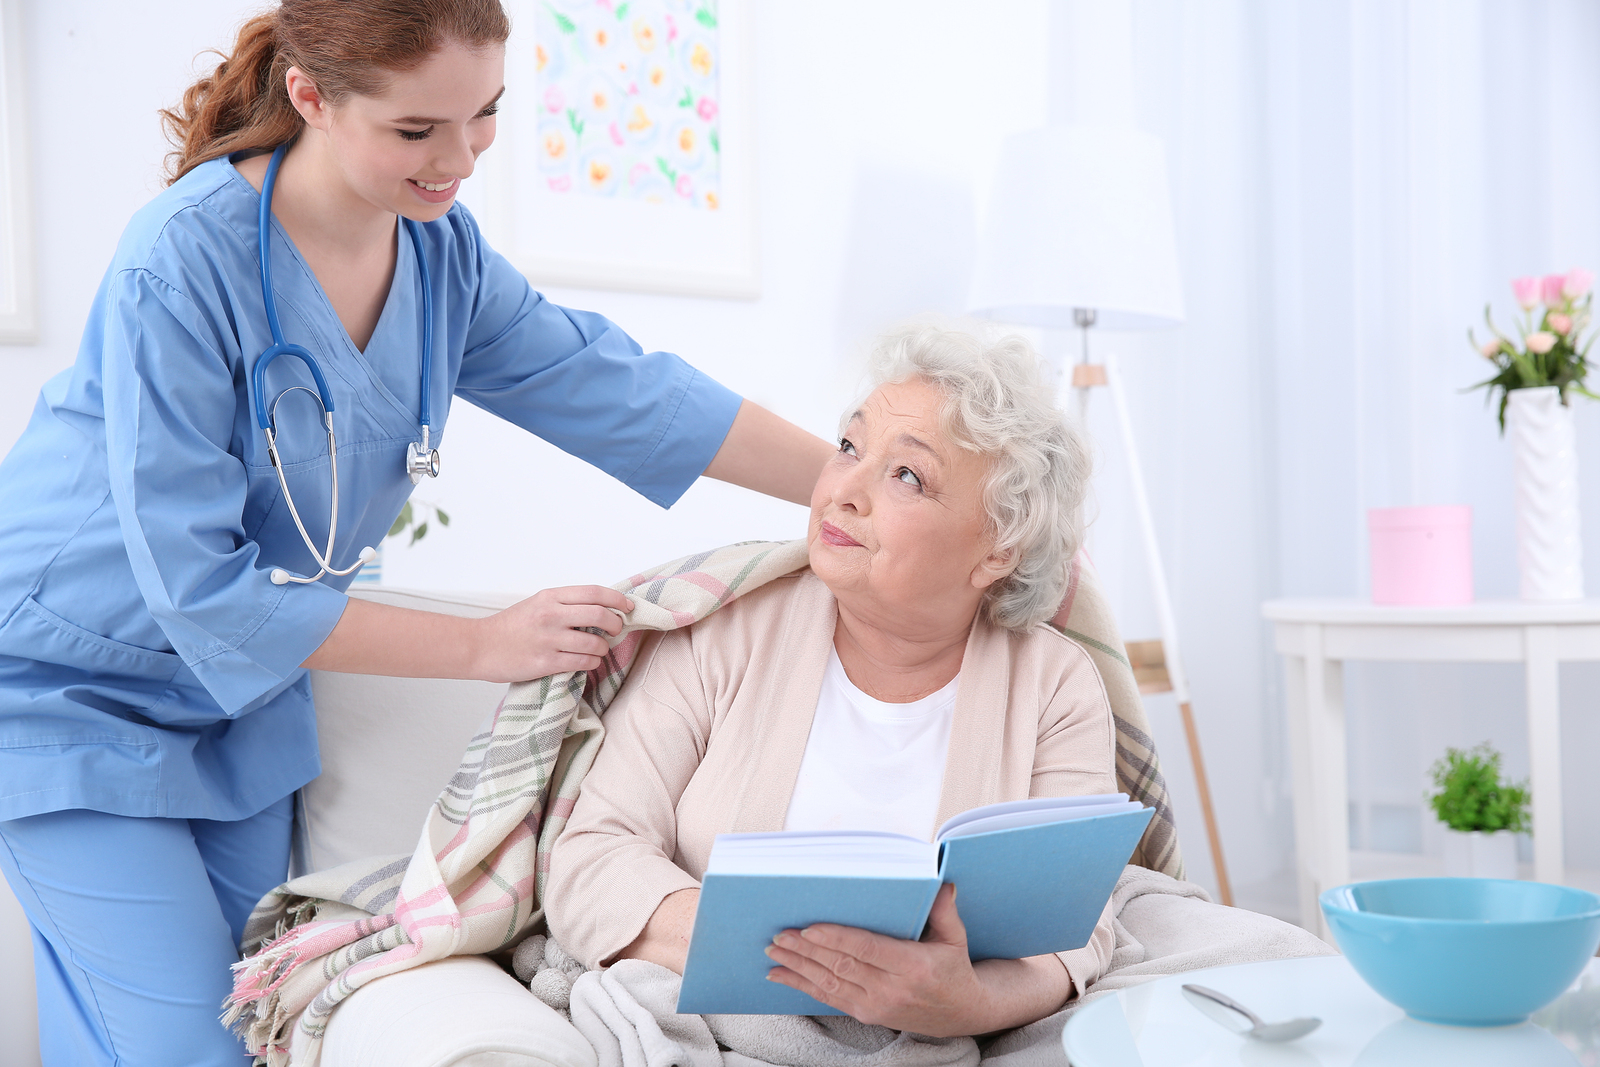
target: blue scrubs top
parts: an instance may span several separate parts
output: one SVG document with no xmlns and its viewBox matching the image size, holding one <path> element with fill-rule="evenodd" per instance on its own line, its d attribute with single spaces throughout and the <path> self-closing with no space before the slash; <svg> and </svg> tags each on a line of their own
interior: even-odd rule
<svg viewBox="0 0 1600 1067">
<path fill-rule="evenodd" d="M 317 570 L 284 504 L 247 396 L 248 371 L 271 341 L 260 289 L 256 191 L 225 158 L 194 168 L 133 217 L 96 296 L 75 366 L 46 383 L 27 430 L 0 467 L 0 820 L 77 807 L 130 816 L 245 818 L 311 780 L 320 770 L 310 684 L 301 664 L 329 634 L 345 608 L 348 577 L 277 587 L 268 578 L 274 566 L 305 576 Z M 456 395 L 527 429 L 667 507 L 709 464 L 738 413 L 739 397 L 667 352 L 648 353 L 603 316 L 553 306 L 484 241 L 470 214 L 459 205 L 421 229 L 434 292 L 434 440 Z M 407 444 L 418 439 L 422 312 L 418 266 L 406 228 L 401 226 L 393 285 L 365 353 L 357 350 L 286 232 L 273 224 L 274 288 L 285 337 L 317 356 L 334 398 L 340 485 L 337 567 L 349 566 L 361 546 L 379 544 L 413 488 L 403 468 Z M 294 391 L 278 407 L 279 447 L 297 507 L 320 548 L 330 507 L 326 439 L 314 399 Z M 312 379 L 301 361 L 281 357 L 269 367 L 267 399 Z M 539 494 L 535 477 L 507 470 L 508 490 Z M 545 513 L 558 523 L 582 503 L 550 499 Z"/>
</svg>

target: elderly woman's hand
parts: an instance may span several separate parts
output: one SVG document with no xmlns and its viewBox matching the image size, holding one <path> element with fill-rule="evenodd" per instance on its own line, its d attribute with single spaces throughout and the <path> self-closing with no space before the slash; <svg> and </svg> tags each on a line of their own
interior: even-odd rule
<svg viewBox="0 0 1600 1067">
<path fill-rule="evenodd" d="M 955 886 L 947 885 L 940 890 L 929 916 L 929 932 L 923 941 L 905 941 L 854 928 L 828 924 L 781 932 L 766 952 L 779 966 L 769 972 L 768 979 L 790 986 L 865 1023 L 937 1037 L 983 1034 L 1030 1022 L 1059 1009 L 1071 995 L 1071 982 L 1063 965 L 1054 955 L 1018 960 L 986 960 L 975 965 L 969 961 L 965 929 L 955 906 Z"/>
</svg>

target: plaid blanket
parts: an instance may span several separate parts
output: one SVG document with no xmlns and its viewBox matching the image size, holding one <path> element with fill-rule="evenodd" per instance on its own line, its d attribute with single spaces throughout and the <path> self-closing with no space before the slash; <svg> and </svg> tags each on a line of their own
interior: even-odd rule
<svg viewBox="0 0 1600 1067">
<path fill-rule="evenodd" d="M 549 852 L 564 826 L 603 736 L 600 717 L 620 689 L 647 632 L 688 627 L 739 596 L 808 563 L 805 543 L 746 542 L 676 560 L 617 584 L 636 604 L 600 668 L 513 685 L 487 728 L 471 741 L 458 770 L 436 800 L 413 854 L 358 861 L 289 881 L 262 900 L 246 925 L 243 945 L 262 947 L 235 967 L 234 988 L 224 1005 L 223 1021 L 242 1033 L 251 1051 L 269 1067 L 318 1067 L 321 1040 L 334 1009 L 355 991 L 376 978 L 451 955 L 487 953 L 512 948 L 539 924 Z M 1181 878 L 1182 870 L 1169 803 L 1136 689 L 1106 604 L 1075 561 L 1068 596 L 1053 624 L 1088 649 L 1103 673 L 1125 674 L 1125 685 L 1106 679 L 1118 730 L 1117 773 L 1124 789 L 1157 811 L 1133 861 Z"/>
</svg>

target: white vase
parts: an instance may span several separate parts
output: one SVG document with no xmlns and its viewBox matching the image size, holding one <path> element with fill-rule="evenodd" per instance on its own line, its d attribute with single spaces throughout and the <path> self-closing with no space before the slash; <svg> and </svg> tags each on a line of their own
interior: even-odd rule
<svg viewBox="0 0 1600 1067">
<path fill-rule="evenodd" d="M 381 544 L 376 547 L 376 553 L 374 557 L 355 572 L 351 585 L 378 585 L 382 583 L 383 561 L 384 546 Z"/>
<path fill-rule="evenodd" d="M 1447 876 L 1508 879 L 1517 879 L 1517 858 L 1516 835 L 1508 830 L 1489 832 L 1462 832 L 1447 828 L 1444 850 L 1445 872 Z"/>
<path fill-rule="evenodd" d="M 1584 595 L 1581 550 L 1576 448 L 1572 408 L 1561 403 L 1558 388 L 1552 386 L 1509 390 L 1505 424 L 1513 452 L 1520 595 L 1524 600 L 1543 601 L 1582 599 Z"/>
</svg>

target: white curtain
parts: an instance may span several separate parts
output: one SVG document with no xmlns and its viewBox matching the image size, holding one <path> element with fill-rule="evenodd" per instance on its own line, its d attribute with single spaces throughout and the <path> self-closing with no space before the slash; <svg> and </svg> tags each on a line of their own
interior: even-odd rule
<svg viewBox="0 0 1600 1067">
<path fill-rule="evenodd" d="M 1232 872 L 1245 902 L 1290 909 L 1291 819 L 1280 671 L 1258 605 L 1270 597 L 1367 595 L 1365 508 L 1466 502 L 1474 507 L 1475 577 L 1479 598 L 1516 595 L 1509 453 L 1481 392 L 1462 392 L 1487 371 L 1464 337 L 1491 301 L 1501 322 L 1511 319 L 1510 277 L 1600 265 L 1600 6 L 1586 0 L 1131 0 L 1136 120 L 1168 146 L 1189 320 L 1171 333 L 1107 336 L 1100 342 L 1123 357 Z M 1519 669 L 1508 666 L 1351 665 L 1347 672 L 1354 841 L 1368 848 L 1437 853 L 1438 840 L 1422 803 L 1425 767 L 1448 746 L 1493 740 L 1516 776 L 1528 772 Z M 1092 543 L 1131 639 L 1157 633 L 1113 432 L 1103 405 L 1090 419 L 1102 446 L 1101 515 Z M 1600 750 L 1600 669 L 1564 667 L 1568 867 L 1600 868 L 1600 792 L 1586 757 Z M 1186 856 L 1203 882 L 1211 872 L 1174 711 L 1152 697 L 1166 764 L 1180 795 Z M 1600 405 L 1577 401 L 1590 590 L 1600 596 Z M 1072 18 L 1055 21 L 1054 54 L 1068 55 Z"/>
</svg>

